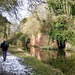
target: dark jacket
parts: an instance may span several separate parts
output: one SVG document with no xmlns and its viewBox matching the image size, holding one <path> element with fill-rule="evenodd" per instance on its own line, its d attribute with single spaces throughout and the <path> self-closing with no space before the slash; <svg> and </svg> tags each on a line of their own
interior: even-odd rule
<svg viewBox="0 0 75 75">
<path fill-rule="evenodd" d="M 5 41 L 4 40 L 2 44 L 1 42 L 1 47 L 3 51 L 8 50 L 8 47 L 6 48 L 5 49 L 4 44 L 7 42 Z"/>
</svg>

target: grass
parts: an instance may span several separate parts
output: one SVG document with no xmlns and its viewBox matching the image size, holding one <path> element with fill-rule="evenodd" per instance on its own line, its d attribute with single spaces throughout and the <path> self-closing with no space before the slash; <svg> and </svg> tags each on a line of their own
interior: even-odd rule
<svg viewBox="0 0 75 75">
<path fill-rule="evenodd" d="M 9 51 L 10 52 L 15 55 L 19 57 L 25 58 L 24 59 L 24 61 L 22 61 L 22 64 L 27 65 L 28 68 L 33 68 L 34 74 L 35 75 L 63 75 L 61 71 L 52 67 L 52 66 L 46 64 L 36 59 L 36 57 L 32 57 L 30 54 L 30 53 L 25 52 L 25 51 L 20 49 L 15 46 L 10 46 Z"/>
</svg>

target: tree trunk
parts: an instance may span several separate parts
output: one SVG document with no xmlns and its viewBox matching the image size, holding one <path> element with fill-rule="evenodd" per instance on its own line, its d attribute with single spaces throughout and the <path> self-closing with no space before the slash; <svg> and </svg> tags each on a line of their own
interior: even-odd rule
<svg viewBox="0 0 75 75">
<path fill-rule="evenodd" d="M 7 39 L 7 35 L 6 30 L 7 27 L 5 25 L 4 30 L 4 37 L 3 38 Z"/>
</svg>

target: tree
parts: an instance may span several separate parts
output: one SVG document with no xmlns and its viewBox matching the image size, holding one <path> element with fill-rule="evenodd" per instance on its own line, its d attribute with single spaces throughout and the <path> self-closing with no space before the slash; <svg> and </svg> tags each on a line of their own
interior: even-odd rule
<svg viewBox="0 0 75 75">
<path fill-rule="evenodd" d="M 5 9 L 5 10 L 9 11 L 11 9 L 15 7 L 13 6 L 17 6 L 17 0 L 1 0 L 0 3 L 0 11 Z"/>
<path fill-rule="evenodd" d="M 34 12 L 32 11 L 37 8 L 37 6 L 43 3 L 46 3 L 46 1 L 42 0 L 28 0 L 28 5 L 29 5 L 28 9 L 30 12 Z"/>
<path fill-rule="evenodd" d="M 75 0 L 58 0 L 60 1 L 56 0 L 48 0 L 49 11 L 50 10 L 52 10 L 53 8 L 53 10 L 56 15 L 61 14 L 74 15 L 75 15 L 74 9 L 75 7 Z"/>
<path fill-rule="evenodd" d="M 20 15 L 19 10 L 26 10 L 32 13 L 33 11 L 36 8 L 36 9 L 39 4 L 41 4 L 41 3 L 46 3 L 43 1 L 42 0 L 26 0 L 25 2 L 24 0 L 1 0 L 1 3 L 0 3 L 0 11 L 2 13 L 2 12 L 8 12 L 8 14 L 12 17 L 13 17 L 12 15 L 13 13 L 14 17 L 16 20 L 21 21 L 22 16 Z M 27 9 L 26 8 L 23 8 L 25 5 L 26 2 L 28 5 L 27 5 Z M 28 10 L 27 9 L 28 9 Z"/>
<path fill-rule="evenodd" d="M 66 16 L 60 15 L 56 17 L 58 18 L 56 19 L 58 20 L 54 21 L 54 25 L 53 30 L 50 31 L 51 33 L 50 37 L 51 35 L 51 39 L 56 40 L 56 42 L 58 46 L 58 52 L 57 57 L 64 57 L 65 59 L 65 53 L 64 49 L 66 44 L 66 42 L 71 43 L 71 46 L 73 44 L 74 46 L 75 40 L 74 42 L 75 36 L 74 38 L 75 34 L 73 27 L 74 29 L 73 25 L 74 26 L 72 21 L 71 25 L 70 22 L 74 19 L 70 19 Z"/>
<path fill-rule="evenodd" d="M 7 38 L 7 33 L 6 32 L 7 28 L 7 24 L 11 24 L 10 23 L 6 18 L 1 15 L 0 16 L 0 26 L 3 28 L 4 38 L 8 39 Z"/>
<path fill-rule="evenodd" d="M 70 19 L 66 16 L 61 15 L 57 16 L 57 20 L 54 22 L 54 26 L 53 30 L 50 31 L 52 32 L 50 36 L 53 36 L 51 37 L 54 41 L 55 39 L 58 46 L 58 50 L 60 51 L 59 54 L 61 54 L 63 49 L 65 48 L 65 44 L 66 42 L 70 43 L 74 45 L 75 41 L 74 40 L 75 38 L 74 37 L 75 35 L 73 27 L 74 29 L 73 25 L 74 26 L 72 21 L 71 25 L 69 22 L 70 22 L 74 19 Z"/>
</svg>

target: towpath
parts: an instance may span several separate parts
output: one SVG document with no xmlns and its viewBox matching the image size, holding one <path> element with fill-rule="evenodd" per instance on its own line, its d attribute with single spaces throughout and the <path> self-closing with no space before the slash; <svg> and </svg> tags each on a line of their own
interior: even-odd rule
<svg viewBox="0 0 75 75">
<path fill-rule="evenodd" d="M 22 65 L 21 61 L 24 61 L 23 58 L 20 58 L 13 55 L 9 52 L 7 53 L 7 57 L 6 61 L 3 61 L 3 57 L 1 55 L 0 58 L 0 75 L 33 75 L 32 70 L 32 68 L 27 68 L 27 66 L 26 65 Z"/>
</svg>

